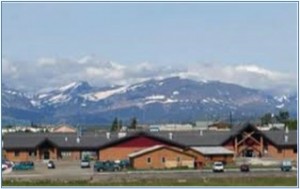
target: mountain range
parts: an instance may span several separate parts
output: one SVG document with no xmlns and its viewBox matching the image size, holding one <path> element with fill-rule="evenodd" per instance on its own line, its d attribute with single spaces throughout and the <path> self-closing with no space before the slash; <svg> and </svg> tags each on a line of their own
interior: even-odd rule
<svg viewBox="0 0 300 189">
<path fill-rule="evenodd" d="M 289 95 L 275 96 L 265 91 L 247 88 L 235 84 L 225 83 L 218 81 L 197 81 L 176 77 L 161 79 L 153 79 L 138 83 L 122 86 L 111 86 L 100 88 L 90 86 L 86 81 L 74 82 L 59 88 L 46 92 L 29 95 L 24 92 L 13 89 L 5 85 L 2 85 L 2 124 L 13 123 L 28 123 L 32 122 L 41 123 L 59 123 L 82 124 L 110 124 L 115 117 L 122 119 L 125 123 L 130 121 L 131 117 L 136 117 L 140 123 L 166 123 L 193 122 L 199 120 L 208 120 L 227 119 L 231 113 L 232 118 L 236 120 L 251 119 L 257 118 L 268 112 L 276 113 L 280 110 L 288 110 L 291 116 L 296 117 L 297 109 L 297 95 Z"/>
</svg>

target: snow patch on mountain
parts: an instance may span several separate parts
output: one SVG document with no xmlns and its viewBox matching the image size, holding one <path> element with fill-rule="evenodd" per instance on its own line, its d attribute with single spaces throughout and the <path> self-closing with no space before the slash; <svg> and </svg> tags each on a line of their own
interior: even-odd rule
<svg viewBox="0 0 300 189">
<path fill-rule="evenodd" d="M 286 105 L 283 104 L 279 104 L 281 105 L 277 105 L 276 108 L 280 109 L 284 107 Z"/>
<path fill-rule="evenodd" d="M 38 99 L 42 99 L 45 98 L 49 96 L 49 94 L 39 94 L 38 97 Z"/>
<path fill-rule="evenodd" d="M 38 101 L 34 100 L 30 100 L 30 104 L 31 102 L 32 106 L 37 107 L 41 105 L 42 104 Z"/>
<path fill-rule="evenodd" d="M 63 103 L 68 101 L 72 98 L 70 96 L 61 94 L 59 94 L 57 95 L 52 97 L 47 101 L 51 104 Z"/>
<path fill-rule="evenodd" d="M 163 82 L 159 82 L 158 85 L 161 86 L 165 83 Z"/>
<path fill-rule="evenodd" d="M 285 101 L 289 101 L 289 100 L 286 95 L 282 95 L 284 96 L 276 96 L 273 98 L 279 102 L 281 102 L 281 103 Z"/>
<path fill-rule="evenodd" d="M 172 99 L 168 98 L 163 102 L 162 103 L 166 104 L 171 103 L 175 103 L 179 101 L 176 99 Z"/>
<path fill-rule="evenodd" d="M 17 92 L 9 90 L 5 91 L 9 94 L 16 95 L 17 93 Z"/>
<path fill-rule="evenodd" d="M 65 91 L 69 89 L 78 87 L 78 86 L 81 84 L 77 82 L 73 82 L 65 86 L 59 88 L 60 91 Z"/>
<path fill-rule="evenodd" d="M 139 88 L 145 86 L 141 84 L 135 84 L 137 85 L 132 85 L 132 86 L 127 89 L 129 90 L 135 90 Z"/>
<path fill-rule="evenodd" d="M 120 88 L 104 91 L 97 92 L 95 93 L 91 93 L 82 95 L 82 97 L 83 97 L 88 100 L 91 101 L 99 101 L 107 98 L 113 95 L 122 93 L 126 92 L 127 87 L 120 87 Z"/>
<path fill-rule="evenodd" d="M 153 96 L 149 96 L 144 99 L 148 100 L 162 100 L 166 98 L 164 95 L 151 95 Z"/>
</svg>

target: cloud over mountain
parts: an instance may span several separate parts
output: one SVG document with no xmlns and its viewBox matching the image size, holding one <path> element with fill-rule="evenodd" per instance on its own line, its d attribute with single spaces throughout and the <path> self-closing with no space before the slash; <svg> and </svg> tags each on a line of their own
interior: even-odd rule
<svg viewBox="0 0 300 189">
<path fill-rule="evenodd" d="M 41 58 L 34 62 L 16 61 L 5 58 L 2 59 L 2 68 L 3 82 L 16 88 L 34 91 L 60 86 L 66 83 L 69 83 L 75 80 L 85 80 L 96 86 L 116 85 L 123 85 L 146 80 L 150 78 L 162 78 L 172 76 L 178 76 L 190 79 L 199 80 L 218 80 L 224 82 L 233 83 L 248 87 L 267 90 L 272 90 L 276 87 L 287 93 L 296 91 L 297 76 L 292 74 L 269 70 L 253 64 L 224 65 L 216 64 L 182 64 L 180 67 L 167 65 L 166 66 L 156 65 L 148 62 L 144 62 L 133 65 L 117 63 L 112 61 L 105 61 L 93 56 L 86 56 L 77 59 L 65 58 L 55 58 L 47 57 Z"/>
</svg>

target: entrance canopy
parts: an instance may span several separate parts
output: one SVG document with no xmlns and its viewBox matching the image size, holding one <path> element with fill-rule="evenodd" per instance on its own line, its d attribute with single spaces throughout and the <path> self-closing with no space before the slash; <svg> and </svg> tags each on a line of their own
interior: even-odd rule
<svg viewBox="0 0 300 189">
<path fill-rule="evenodd" d="M 224 147 L 220 146 L 215 146 L 217 147 L 192 147 L 192 149 L 199 152 L 204 155 L 233 155 L 234 153 L 235 152 L 231 151 Z"/>
</svg>

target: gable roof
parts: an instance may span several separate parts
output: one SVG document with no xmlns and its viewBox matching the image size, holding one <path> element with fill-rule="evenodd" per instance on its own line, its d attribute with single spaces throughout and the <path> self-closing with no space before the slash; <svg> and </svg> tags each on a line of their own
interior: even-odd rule
<svg viewBox="0 0 300 189">
<path fill-rule="evenodd" d="M 289 133 L 285 133 L 284 131 L 278 130 L 274 130 L 272 131 L 263 131 L 262 133 L 271 141 L 278 146 L 296 146 L 297 144 L 297 130 L 290 130 Z M 288 137 L 288 141 L 286 143 L 285 140 L 285 135 L 289 136 Z"/>
<path fill-rule="evenodd" d="M 53 132 L 66 133 L 75 133 L 77 131 L 76 128 L 73 127 L 69 125 L 60 125 L 56 127 L 55 127 L 53 131 Z"/>
<path fill-rule="evenodd" d="M 232 126 L 231 131 L 231 135 L 234 136 L 235 136 L 241 133 L 241 132 L 247 130 L 245 129 L 250 129 L 255 131 L 261 133 L 261 131 L 257 129 L 254 125 L 248 122 L 247 122 L 243 124 L 240 124 Z"/>
<path fill-rule="evenodd" d="M 191 157 L 195 157 L 195 156 L 184 152 L 184 151 L 177 149 L 173 147 L 162 145 L 157 145 L 144 149 L 140 150 L 136 152 L 134 152 L 128 155 L 131 159 L 132 158 L 144 155 L 145 154 L 147 154 L 154 151 L 161 149 L 166 149 L 179 153 L 184 154 Z"/>
<path fill-rule="evenodd" d="M 77 134 L 73 133 L 8 133 L 3 136 L 3 149 L 33 149 L 46 140 L 50 141 L 58 147 L 64 149 L 98 149 L 102 145 L 117 139 L 117 135 L 111 135 L 111 139 L 107 139 L 106 134 L 102 133 L 95 135 L 84 135 L 80 136 L 80 143 L 77 142 Z"/>
<path fill-rule="evenodd" d="M 80 138 L 80 143 L 76 141 L 77 137 L 77 133 L 10 133 L 4 134 L 2 138 L 3 142 L 3 149 L 33 149 L 47 138 L 47 139 L 60 148 L 65 149 L 94 149 L 96 150 L 101 149 L 118 144 L 135 137 L 144 136 L 169 144 L 183 148 L 189 146 L 197 147 L 198 146 L 221 146 L 226 142 L 238 134 L 246 128 L 252 128 L 253 126 L 244 124 L 244 125 L 235 126 L 231 131 L 216 131 L 204 130 L 201 135 L 199 131 L 172 131 L 172 141 L 169 137 L 169 132 L 159 131 L 161 132 L 127 132 L 126 136 L 119 138 L 117 133 L 110 133 L 110 138 L 108 139 L 105 132 L 101 133 L 97 133 L 83 134 Z M 262 131 L 256 130 L 270 142 L 277 146 L 293 146 L 297 145 L 297 131 L 290 130 L 288 134 L 288 142 L 285 144 L 284 137 L 284 131 Z"/>
<path fill-rule="evenodd" d="M 2 137 L 3 143 L 3 148 L 6 149 L 33 149 L 41 143 L 45 138 L 45 137 L 40 135 L 38 136 L 30 136 L 27 134 L 22 135 L 18 134 L 6 134 Z"/>
<path fill-rule="evenodd" d="M 293 146 L 297 145 L 297 130 L 293 130 L 289 131 L 288 136 L 288 142 L 285 142 L 284 139 L 285 132 L 284 130 L 280 130 L 272 131 L 274 130 L 265 131 L 261 131 L 257 129 L 254 125 L 248 122 L 248 123 L 243 124 L 241 125 L 237 125 L 232 128 L 232 133 L 231 137 L 226 140 L 225 143 L 230 139 L 231 139 L 242 132 L 248 128 L 249 128 L 255 131 L 263 136 L 267 140 L 271 143 L 276 146 Z"/>
<path fill-rule="evenodd" d="M 128 155 L 129 157 L 133 157 L 141 155 L 145 153 L 146 153 L 159 149 L 163 147 L 163 145 L 157 145 L 150 147 L 140 150 L 136 152 L 134 152 Z"/>
<path fill-rule="evenodd" d="M 155 135 L 149 134 L 151 133 L 143 132 L 138 132 L 134 133 L 130 133 L 126 136 L 112 141 L 105 144 L 101 146 L 100 145 L 100 149 L 102 149 L 119 144 L 126 141 L 142 136 L 156 140 L 160 141 L 160 142 L 183 148 L 187 148 L 188 147 L 183 144 L 179 143 L 175 140 L 171 140 L 167 138 Z"/>
</svg>

